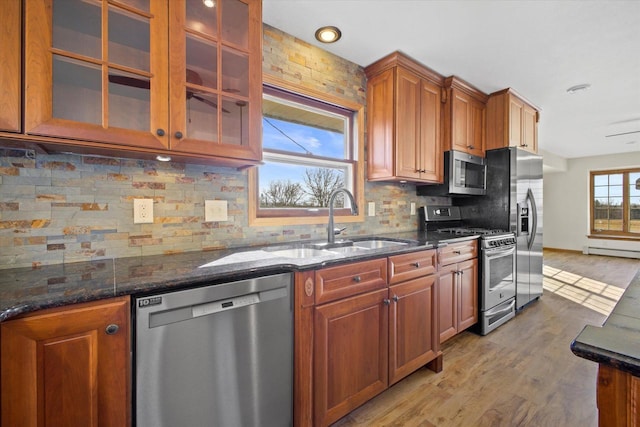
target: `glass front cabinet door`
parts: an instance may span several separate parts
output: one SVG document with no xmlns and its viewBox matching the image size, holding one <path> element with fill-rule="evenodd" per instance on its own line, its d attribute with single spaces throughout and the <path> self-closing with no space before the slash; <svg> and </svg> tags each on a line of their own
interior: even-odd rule
<svg viewBox="0 0 640 427">
<path fill-rule="evenodd" d="M 76 144 L 136 151 L 186 153 L 191 156 L 258 161 L 261 157 L 260 115 L 261 89 L 261 2 L 256 0 L 32 0 L 25 3 L 25 130 L 28 134 L 62 138 L 81 142 Z"/>
</svg>

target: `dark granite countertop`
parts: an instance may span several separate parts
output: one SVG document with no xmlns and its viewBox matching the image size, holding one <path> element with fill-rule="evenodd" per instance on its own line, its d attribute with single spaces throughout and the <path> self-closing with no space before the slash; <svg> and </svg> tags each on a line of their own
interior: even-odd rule
<svg viewBox="0 0 640 427">
<path fill-rule="evenodd" d="M 257 247 L 243 247 L 223 250 L 164 255 L 109 259 L 38 267 L 0 270 L 0 322 L 14 316 L 38 310 L 118 296 L 151 293 L 219 283 L 257 275 L 264 275 L 290 271 L 301 271 L 341 263 L 375 258 L 420 250 L 448 243 L 476 238 L 479 236 L 455 237 L 437 232 L 406 232 L 355 238 L 351 240 L 382 239 L 403 241 L 408 244 L 390 248 L 365 250 L 346 254 L 335 253 L 318 257 L 298 259 L 275 256 L 269 252 L 273 250 L 300 247 L 308 242 L 299 242 Z"/>
<path fill-rule="evenodd" d="M 629 285 L 605 322 L 601 327 L 587 325 L 571 344 L 571 349 L 577 356 L 613 367 L 640 377 L 640 270 Z"/>
</svg>

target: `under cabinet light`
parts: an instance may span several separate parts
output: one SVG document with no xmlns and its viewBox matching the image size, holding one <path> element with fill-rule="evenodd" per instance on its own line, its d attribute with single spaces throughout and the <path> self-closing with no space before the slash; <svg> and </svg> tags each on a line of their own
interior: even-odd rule
<svg viewBox="0 0 640 427">
<path fill-rule="evenodd" d="M 207 7 L 209 8 L 213 8 L 215 5 L 215 1 L 213 0 L 203 0 L 203 4 Z"/>
<path fill-rule="evenodd" d="M 172 160 L 172 159 L 170 156 L 166 155 L 157 155 L 156 158 L 156 160 L 163 162 L 168 162 Z"/>
</svg>

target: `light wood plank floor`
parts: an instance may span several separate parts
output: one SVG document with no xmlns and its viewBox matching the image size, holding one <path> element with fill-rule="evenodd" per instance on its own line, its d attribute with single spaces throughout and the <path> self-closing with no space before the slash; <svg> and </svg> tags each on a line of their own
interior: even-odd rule
<svg viewBox="0 0 640 427">
<path fill-rule="evenodd" d="M 572 355 L 569 345 L 586 324 L 600 325 L 606 319 L 605 304 L 588 305 L 589 299 L 615 300 L 640 268 L 640 261 L 559 251 L 545 251 L 545 293 L 539 301 L 534 302 L 510 321 L 485 337 L 466 331 L 443 344 L 444 370 L 437 374 L 426 369 L 419 370 L 334 424 L 334 427 L 361 426 L 537 426 L 589 427 L 597 425 L 597 411 L 595 397 L 597 364 Z"/>
</svg>

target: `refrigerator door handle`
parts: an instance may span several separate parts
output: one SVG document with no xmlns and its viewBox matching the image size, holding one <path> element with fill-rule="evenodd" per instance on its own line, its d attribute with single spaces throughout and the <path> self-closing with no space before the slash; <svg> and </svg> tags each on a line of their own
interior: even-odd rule
<svg viewBox="0 0 640 427">
<path fill-rule="evenodd" d="M 521 218 L 520 220 L 521 212 L 521 205 L 520 203 L 516 203 L 516 225 L 515 229 L 516 233 L 516 237 L 520 237 L 522 233 L 521 228 Z"/>
<path fill-rule="evenodd" d="M 535 198 L 530 187 L 527 192 L 527 197 L 531 205 L 532 225 L 529 235 L 528 245 L 528 249 L 531 250 L 537 233 L 537 207 L 535 202 Z"/>
</svg>

